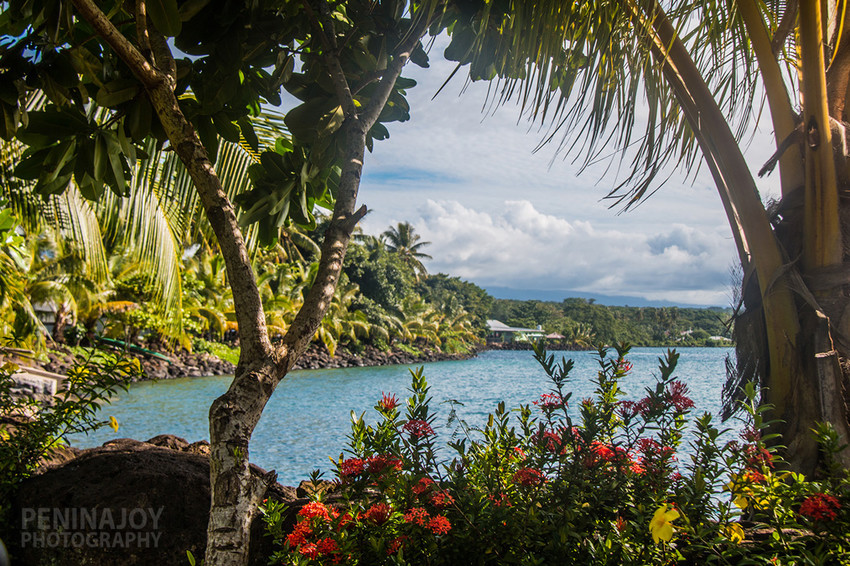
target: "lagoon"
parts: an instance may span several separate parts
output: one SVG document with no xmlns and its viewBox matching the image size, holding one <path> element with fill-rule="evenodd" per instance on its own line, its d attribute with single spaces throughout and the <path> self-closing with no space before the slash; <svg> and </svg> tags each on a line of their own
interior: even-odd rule
<svg viewBox="0 0 850 566">
<path fill-rule="evenodd" d="M 251 442 L 251 461 L 263 468 L 277 470 L 281 484 L 296 485 L 316 469 L 326 471 L 325 477 L 332 477 L 329 457 L 338 458 L 345 447 L 352 411 L 358 415 L 365 412 L 368 421 L 377 419 L 373 407 L 384 393 L 393 393 L 404 400 L 410 384 L 410 366 L 388 366 L 319 370 L 292 371 L 279 386 L 266 408 Z M 450 439 L 454 427 L 446 427 L 452 399 L 464 404 L 456 407 L 457 414 L 472 426 L 482 426 L 501 400 L 510 408 L 531 403 L 550 390 L 550 382 L 529 351 L 486 351 L 471 359 L 424 364 L 425 375 L 431 387 L 432 411 L 438 414 L 435 428 L 443 441 Z M 144 440 L 160 434 L 175 434 L 191 442 L 209 438 L 207 414 L 211 402 L 227 389 L 230 377 L 216 376 L 135 383 L 103 409 L 102 417 L 115 416 L 121 425 L 116 433 L 109 426 L 87 435 L 71 435 L 71 445 L 82 448 L 97 446 L 109 440 L 125 437 Z M 731 348 L 681 348 L 676 374 L 688 386 L 696 406 L 691 416 L 708 412 L 718 416 L 721 404 L 720 394 L 725 378 L 725 359 L 735 354 Z M 634 348 L 627 357 L 635 366 L 630 376 L 620 384 L 632 399 L 643 397 L 644 388 L 653 385 L 658 374 L 658 358 L 665 354 L 665 348 Z M 552 352 L 560 359 L 562 355 L 575 361 L 569 389 L 573 391 L 571 406 L 592 395 L 592 380 L 598 367 L 595 352 Z M 452 454 L 446 449 L 442 455 L 447 458 Z"/>
</svg>

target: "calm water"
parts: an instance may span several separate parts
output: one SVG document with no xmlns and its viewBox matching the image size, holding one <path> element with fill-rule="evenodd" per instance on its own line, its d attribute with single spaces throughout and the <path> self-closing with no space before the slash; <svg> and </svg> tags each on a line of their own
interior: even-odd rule
<svg viewBox="0 0 850 566">
<path fill-rule="evenodd" d="M 337 457 L 345 447 L 345 438 L 350 428 L 350 412 L 367 412 L 367 419 L 375 419 L 373 407 L 385 391 L 405 399 L 410 382 L 409 366 L 298 371 L 292 373 L 281 383 L 266 408 L 251 442 L 251 461 L 264 468 L 278 470 L 280 483 L 294 486 L 317 468 L 327 471 L 330 467 L 329 456 Z M 501 400 L 510 408 L 529 403 L 550 390 L 550 383 L 530 352 L 488 351 L 471 360 L 425 364 L 425 374 L 431 387 L 432 409 L 439 415 L 435 424 L 445 425 L 450 408 L 445 402 L 452 399 L 463 402 L 457 413 L 472 426 L 482 426 Z M 211 402 L 226 390 L 231 378 L 215 377 L 178 379 L 135 384 L 103 410 L 102 415 L 114 415 L 121 425 L 117 434 L 107 427 L 87 436 L 76 435 L 70 440 L 77 447 L 93 447 L 115 438 L 126 437 L 144 440 L 160 434 L 170 433 L 194 441 L 208 438 L 207 412 Z M 709 412 L 719 415 L 721 387 L 725 379 L 725 357 L 733 350 L 721 348 L 682 348 L 676 374 L 688 385 L 696 406 L 694 414 Z M 644 388 L 654 384 L 659 358 L 667 350 L 659 348 L 636 348 L 628 356 L 635 370 L 621 385 L 633 399 L 642 397 Z M 597 362 L 593 352 L 553 352 L 575 360 L 572 376 L 573 403 L 592 394 Z M 447 438 L 451 433 L 443 428 L 441 437 Z"/>
</svg>

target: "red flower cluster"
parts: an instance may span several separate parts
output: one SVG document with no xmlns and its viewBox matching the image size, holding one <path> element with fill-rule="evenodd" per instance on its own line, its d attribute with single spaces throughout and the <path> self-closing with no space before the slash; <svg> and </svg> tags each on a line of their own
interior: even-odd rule
<svg viewBox="0 0 850 566">
<path fill-rule="evenodd" d="M 554 432 L 548 431 L 541 431 L 536 438 L 538 445 L 542 447 L 549 452 L 555 454 L 564 452 L 566 448 L 563 441 L 562 437 Z"/>
<path fill-rule="evenodd" d="M 314 534 L 313 526 L 314 518 L 323 521 L 330 521 L 340 515 L 337 511 L 324 505 L 320 502 L 309 502 L 298 511 L 299 520 L 292 532 L 286 538 L 290 547 L 296 547 L 299 554 L 312 559 L 317 559 L 321 556 L 331 557 L 331 563 L 340 563 L 343 557 L 335 540 L 329 537 L 323 538 L 313 543 L 310 539 Z"/>
<path fill-rule="evenodd" d="M 426 509 L 419 507 L 415 507 L 407 511 L 404 516 L 404 520 L 406 523 L 415 524 L 424 527 L 426 526 L 430 518 L 430 516 Z"/>
<path fill-rule="evenodd" d="M 430 490 L 435 484 L 433 480 L 427 477 L 422 477 L 412 488 L 412 492 L 416 495 L 420 495 Z"/>
<path fill-rule="evenodd" d="M 693 408 L 694 404 L 693 400 L 688 397 L 688 386 L 682 382 L 677 380 L 671 383 L 667 392 L 668 398 L 668 402 L 672 403 L 678 413 L 681 413 Z"/>
<path fill-rule="evenodd" d="M 309 521 L 299 521 L 293 530 L 294 531 L 287 536 L 287 541 L 289 545 L 294 547 L 305 544 L 307 543 L 308 539 L 313 533 L 311 525 Z"/>
<path fill-rule="evenodd" d="M 367 471 L 371 474 L 380 474 L 386 471 L 402 469 L 402 462 L 400 458 L 390 455 L 377 455 L 367 459 L 365 466 Z"/>
<path fill-rule="evenodd" d="M 617 368 L 621 373 L 625 374 L 631 372 L 633 368 L 633 364 L 626 360 L 622 360 L 618 362 L 618 366 Z"/>
<path fill-rule="evenodd" d="M 567 406 L 567 403 L 560 394 L 554 393 L 542 394 L 539 400 L 532 402 L 541 408 L 545 412 L 556 410 Z"/>
<path fill-rule="evenodd" d="M 836 497 L 822 493 L 817 493 L 804 500 L 799 509 L 800 514 L 813 520 L 826 521 L 830 521 L 835 519 L 841 507 L 840 503 Z"/>
<path fill-rule="evenodd" d="M 431 518 L 428 523 L 428 528 L 432 533 L 437 534 L 447 534 L 451 529 L 451 523 L 446 517 L 438 515 Z"/>
<path fill-rule="evenodd" d="M 297 516 L 307 519 L 311 519 L 315 517 L 319 517 L 328 521 L 331 519 L 330 513 L 332 512 L 322 502 L 309 502 L 300 509 Z M 336 513 L 334 510 L 333 512 L 336 517 Z"/>
<path fill-rule="evenodd" d="M 368 509 L 364 515 L 364 519 L 371 521 L 377 525 L 381 525 L 387 522 L 392 512 L 392 508 L 386 503 L 381 502 L 373 505 Z"/>
<path fill-rule="evenodd" d="M 431 503 L 436 507 L 440 509 L 445 509 L 451 506 L 455 501 L 453 497 L 444 490 L 440 490 L 431 496 Z"/>
<path fill-rule="evenodd" d="M 426 421 L 414 419 L 409 421 L 403 426 L 403 430 L 409 434 L 415 440 L 423 437 L 435 435 L 435 433 L 430 425 Z"/>
<path fill-rule="evenodd" d="M 630 420 L 636 416 L 640 411 L 638 404 L 633 401 L 627 400 L 623 400 L 618 403 L 618 411 L 621 417 L 625 420 Z"/>
<path fill-rule="evenodd" d="M 394 554 L 401 548 L 402 548 L 409 539 L 406 535 L 402 535 L 393 539 L 389 544 L 386 552 L 387 556 Z"/>
<path fill-rule="evenodd" d="M 414 524 L 428 529 L 435 534 L 447 534 L 451 528 L 451 524 L 447 518 L 440 515 L 434 516 L 430 516 L 426 509 L 419 507 L 408 509 L 404 516 L 404 521 L 410 524 Z"/>
<path fill-rule="evenodd" d="M 608 445 L 597 441 L 593 441 L 588 452 L 584 456 L 583 462 L 586 467 L 591 467 L 602 464 L 610 464 L 616 466 L 620 466 L 629 460 L 628 453 L 623 449 L 617 446 Z"/>
<path fill-rule="evenodd" d="M 513 481 L 518 484 L 524 486 L 537 486 L 546 482 L 546 478 L 543 473 L 538 470 L 531 468 L 521 468 L 513 475 Z"/>
<path fill-rule="evenodd" d="M 495 506 L 499 507 L 503 506 L 508 507 L 512 507 L 512 504 L 509 499 L 507 495 L 503 493 L 500 493 L 496 495 L 491 494 L 487 497 L 492 501 Z"/>
<path fill-rule="evenodd" d="M 388 394 L 382 392 L 382 397 L 377 406 L 384 412 L 388 412 L 394 409 L 398 406 L 398 400 L 396 396 Z"/>
<path fill-rule="evenodd" d="M 357 458 L 351 458 L 342 461 L 340 464 L 340 474 L 344 477 L 350 477 L 359 475 L 364 472 L 364 460 Z"/>
</svg>

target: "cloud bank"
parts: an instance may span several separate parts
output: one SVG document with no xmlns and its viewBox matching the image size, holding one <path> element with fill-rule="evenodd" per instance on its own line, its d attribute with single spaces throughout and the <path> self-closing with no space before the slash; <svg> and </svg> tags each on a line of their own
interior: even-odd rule
<svg viewBox="0 0 850 566">
<path fill-rule="evenodd" d="M 566 219 L 539 211 L 528 200 L 508 200 L 494 213 L 472 209 L 456 201 L 440 201 L 428 200 L 413 223 L 424 240 L 432 242 L 426 251 L 435 258 L 425 264 L 431 272 L 443 272 L 469 279 L 485 287 L 489 285 L 531 289 L 568 289 L 605 294 L 620 294 L 680 302 L 727 305 L 730 260 L 734 251 L 732 242 L 723 229 L 699 229 L 680 224 L 663 225 L 657 233 L 636 233 L 626 230 L 595 228 L 592 222 Z"/>
</svg>

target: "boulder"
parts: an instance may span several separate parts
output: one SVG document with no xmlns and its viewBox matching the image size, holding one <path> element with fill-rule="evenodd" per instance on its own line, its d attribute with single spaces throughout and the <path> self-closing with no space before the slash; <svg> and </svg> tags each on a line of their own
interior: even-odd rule
<svg viewBox="0 0 850 566">
<path fill-rule="evenodd" d="M 191 443 L 173 435 L 161 435 L 146 442 L 124 439 L 114 440 L 100 447 L 83 451 L 71 460 L 49 466 L 23 483 L 12 501 L 13 532 L 7 542 L 15 564 L 36 566 L 47 565 L 89 565 L 93 566 L 175 564 L 188 564 L 186 550 L 190 551 L 200 562 L 204 554 L 210 501 L 209 460 L 202 452 L 210 450 L 207 443 Z M 252 523 L 251 564 L 266 565 L 272 552 L 271 540 L 265 536 L 262 518 L 258 515 Z M 265 496 L 293 504 L 293 513 L 304 501 L 296 501 L 295 489 L 273 483 Z M 269 477 L 262 469 L 252 465 L 252 472 L 259 477 Z"/>
</svg>

